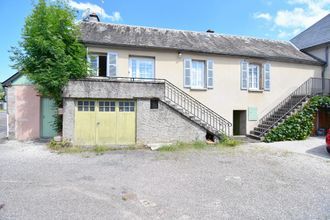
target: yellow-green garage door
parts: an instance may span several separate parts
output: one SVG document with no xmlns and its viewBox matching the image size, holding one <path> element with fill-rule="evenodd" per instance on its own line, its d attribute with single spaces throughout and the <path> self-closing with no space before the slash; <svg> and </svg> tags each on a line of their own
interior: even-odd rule
<svg viewBox="0 0 330 220">
<path fill-rule="evenodd" d="M 126 144 L 135 144 L 135 129 L 136 105 L 134 100 L 79 100 L 76 102 L 75 123 L 75 144 L 80 145 L 96 145 L 119 144 L 121 145 Z"/>
</svg>

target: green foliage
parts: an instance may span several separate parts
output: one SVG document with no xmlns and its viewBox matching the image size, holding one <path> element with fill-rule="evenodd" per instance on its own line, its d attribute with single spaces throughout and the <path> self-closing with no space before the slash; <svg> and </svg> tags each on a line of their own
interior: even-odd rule
<svg viewBox="0 0 330 220">
<path fill-rule="evenodd" d="M 70 79 L 76 79 L 84 77 L 87 75 L 86 51 L 83 45 L 78 40 L 79 34 L 79 29 L 75 22 L 75 12 L 63 1 L 52 1 L 40 0 L 34 7 L 32 14 L 26 18 L 22 34 L 22 40 L 19 44 L 19 48 L 12 48 L 12 54 L 11 59 L 14 63 L 13 67 L 17 68 L 21 73 L 25 74 L 35 83 L 38 90 L 42 95 L 53 98 L 59 108 L 62 104 L 62 99 L 61 94 L 63 88 Z"/>
<path fill-rule="evenodd" d="M 180 142 L 174 143 L 176 144 L 165 145 L 159 148 L 158 151 L 167 152 L 181 151 L 185 150 L 189 150 L 193 149 L 196 150 L 200 150 L 212 147 L 218 148 L 216 147 L 229 147 L 227 146 L 233 147 L 239 145 L 240 143 L 239 141 L 232 139 L 226 136 L 223 136 L 219 143 L 209 144 L 207 142 L 201 141 L 197 141 L 189 143 Z"/>
<path fill-rule="evenodd" d="M 235 147 L 236 146 L 240 145 L 241 143 L 240 141 L 230 138 L 227 136 L 222 136 L 224 137 L 220 140 L 219 144 L 223 146 Z"/>
<path fill-rule="evenodd" d="M 1 84 L 0 87 L 0 101 L 4 101 L 5 97 L 4 90 Z"/>
<path fill-rule="evenodd" d="M 316 113 L 319 107 L 327 105 L 330 105 L 330 96 L 316 96 L 312 98 L 307 103 L 302 110 L 291 116 L 281 124 L 277 127 L 271 130 L 265 137 L 265 142 L 284 141 L 289 140 L 287 141 L 294 140 L 303 140 L 310 136 L 313 128 L 313 122 L 315 118 Z"/>
</svg>

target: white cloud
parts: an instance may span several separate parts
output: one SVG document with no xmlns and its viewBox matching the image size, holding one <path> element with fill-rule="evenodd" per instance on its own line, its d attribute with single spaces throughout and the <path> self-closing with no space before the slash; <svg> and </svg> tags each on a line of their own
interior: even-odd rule
<svg viewBox="0 0 330 220">
<path fill-rule="evenodd" d="M 95 4 L 87 2 L 86 3 L 78 2 L 77 2 L 73 0 L 68 0 L 68 4 L 73 8 L 80 11 L 83 11 L 83 16 L 85 16 L 89 14 L 90 13 L 95 13 L 99 15 L 101 19 L 102 18 L 105 19 L 109 19 L 114 22 L 119 21 L 122 19 L 120 12 L 116 11 L 111 14 L 109 14 L 101 7 Z"/>
<path fill-rule="evenodd" d="M 272 20 L 272 16 L 268 13 L 258 13 L 260 12 L 256 13 L 252 16 L 256 19 L 263 19 L 268 21 Z"/>
<path fill-rule="evenodd" d="M 287 4 L 294 7 L 293 9 L 287 10 L 280 10 L 275 13 L 273 21 L 273 28 L 277 33 L 279 38 L 290 38 L 296 35 L 316 22 L 325 16 L 330 12 L 330 0 L 287 0 Z M 261 13 L 264 14 L 269 14 L 267 13 Z"/>
</svg>

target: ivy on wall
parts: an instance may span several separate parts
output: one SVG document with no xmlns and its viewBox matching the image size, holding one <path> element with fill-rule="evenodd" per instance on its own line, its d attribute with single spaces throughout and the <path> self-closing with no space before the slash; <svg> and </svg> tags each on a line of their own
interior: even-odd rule
<svg viewBox="0 0 330 220">
<path fill-rule="evenodd" d="M 319 107 L 330 105 L 330 96 L 316 96 L 311 98 L 308 103 L 304 106 L 302 110 L 291 116 L 287 119 L 281 124 L 267 133 L 264 140 L 265 142 L 284 141 L 299 140 L 303 140 L 310 136 L 312 132 L 313 128 L 313 123 L 316 116 L 315 112 L 316 113 Z"/>
</svg>

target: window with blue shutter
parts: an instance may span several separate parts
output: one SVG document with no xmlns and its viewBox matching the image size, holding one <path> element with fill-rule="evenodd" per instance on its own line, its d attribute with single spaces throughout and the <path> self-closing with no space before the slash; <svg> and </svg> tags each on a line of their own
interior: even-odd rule
<svg viewBox="0 0 330 220">
<path fill-rule="evenodd" d="M 267 63 L 263 65 L 264 79 L 264 90 L 266 91 L 270 91 L 270 78 L 271 64 Z"/>
<path fill-rule="evenodd" d="M 189 58 L 185 59 L 184 60 L 184 86 L 185 88 L 189 88 L 191 85 L 191 59 L 187 59 Z"/>
<path fill-rule="evenodd" d="M 248 86 L 248 71 L 249 63 L 243 60 L 242 59 L 241 64 L 241 90 L 247 90 Z"/>
<path fill-rule="evenodd" d="M 118 76 L 117 75 L 117 57 L 118 57 L 117 53 L 109 52 L 108 51 L 107 61 L 108 65 L 106 66 L 108 66 L 107 71 L 107 76 L 112 77 Z"/>
<path fill-rule="evenodd" d="M 214 63 L 213 60 L 207 60 L 207 88 L 213 88 L 213 76 L 214 70 L 213 72 L 214 67 Z"/>
</svg>

